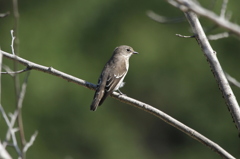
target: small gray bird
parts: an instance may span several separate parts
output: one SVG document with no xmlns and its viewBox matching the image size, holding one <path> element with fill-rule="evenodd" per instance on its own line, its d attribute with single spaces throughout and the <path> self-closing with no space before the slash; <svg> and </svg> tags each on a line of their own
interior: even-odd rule
<svg viewBox="0 0 240 159">
<path fill-rule="evenodd" d="M 101 74 L 98 80 L 98 84 L 96 90 L 91 106 L 90 105 L 90 110 L 94 111 L 98 108 L 97 107 L 101 105 L 108 95 L 110 95 L 113 91 L 117 91 L 121 94 L 123 93 L 118 89 L 120 88 L 124 85 L 123 81 L 128 71 L 129 67 L 129 58 L 130 58 L 132 54 L 138 54 L 138 52 L 135 52 L 132 47 L 124 45 L 121 46 L 117 47 L 116 47 L 114 51 L 112 56 L 103 69 Z"/>
</svg>

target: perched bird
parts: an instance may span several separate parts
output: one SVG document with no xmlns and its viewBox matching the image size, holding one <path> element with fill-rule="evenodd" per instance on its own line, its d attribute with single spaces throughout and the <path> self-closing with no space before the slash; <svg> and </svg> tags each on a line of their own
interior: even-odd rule
<svg viewBox="0 0 240 159">
<path fill-rule="evenodd" d="M 138 52 L 134 51 L 132 47 L 124 45 L 121 46 L 117 47 L 116 47 L 114 51 L 112 56 L 103 69 L 101 74 L 98 80 L 98 84 L 96 90 L 92 103 L 90 107 L 90 110 L 94 111 L 98 108 L 97 107 L 101 105 L 108 95 L 110 95 L 113 91 L 117 91 L 122 95 L 121 91 L 118 89 L 124 85 L 123 81 L 128 71 L 129 67 L 129 58 L 134 54 L 138 54 Z"/>
</svg>

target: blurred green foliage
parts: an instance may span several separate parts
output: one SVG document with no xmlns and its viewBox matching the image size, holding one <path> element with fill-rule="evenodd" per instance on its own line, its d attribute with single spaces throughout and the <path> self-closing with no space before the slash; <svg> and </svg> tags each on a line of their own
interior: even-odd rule
<svg viewBox="0 0 240 159">
<path fill-rule="evenodd" d="M 152 10 L 161 15 L 172 17 L 185 16 L 181 12 L 164 1 L 110 0 L 68 1 L 58 0 L 36 0 L 28 1 L 19 1 L 20 18 L 19 23 L 19 37 L 20 41 L 19 50 L 20 56 L 28 60 L 47 66 L 51 66 L 57 69 L 95 84 L 104 65 L 110 57 L 115 47 L 124 44 L 132 46 L 139 54 L 130 58 L 130 69 L 125 79 L 126 84 L 122 91 L 129 96 L 152 105 L 179 120 L 217 143 L 235 156 L 239 158 L 239 140 L 236 129 L 204 55 L 194 39 L 185 39 L 176 37 L 175 34 L 191 35 L 187 21 L 176 24 L 160 24 L 149 19 L 146 15 L 146 11 Z M 27 141 L 36 129 L 39 133 L 34 144 L 27 153 L 27 158 L 41 159 L 46 158 L 57 159 L 61 158 L 68 159 L 84 158 L 93 159 L 154 159 L 161 158 L 170 159 L 174 158 L 181 159 L 192 158 L 196 159 L 209 158 L 213 159 L 221 157 L 208 148 L 153 116 L 143 111 L 120 102 L 109 97 L 101 107 L 95 112 L 91 112 L 89 108 L 94 92 L 72 83 L 67 82 L 59 78 L 33 70 L 30 76 L 23 106 L 23 120 Z M 240 51 L 239 39 L 232 37 L 211 42 L 224 70 L 237 79 L 240 79 L 239 68 Z M 0 19 L 0 44 L 2 50 L 11 52 L 10 46 L 11 42 L 10 30 L 14 28 L 14 20 L 12 12 L 12 1 L 2 0 L 0 4 L 0 13 L 11 11 L 8 17 Z M 2 104 L 7 112 L 13 112 L 15 105 L 14 89 L 12 77 L 8 75 L 2 75 Z M 227 11 L 232 12 L 232 21 L 237 22 L 239 17 L 239 1 L 230 1 Z M 219 14 L 222 1 L 217 1 L 213 7 L 210 1 L 205 0 L 200 2 L 204 7 L 211 8 Z M 6 124 L 0 117 L 0 139 L 4 140 L 6 132 Z M 205 29 L 211 28 L 214 24 L 204 18 L 199 18 Z M 12 68 L 13 62 L 4 58 L 4 63 Z M 240 89 L 233 87 L 236 97 L 240 96 Z M 213 34 L 225 31 L 220 28 L 208 34 Z M 19 75 L 22 83 L 26 73 Z M 16 159 L 13 148 L 8 149 Z"/>
</svg>

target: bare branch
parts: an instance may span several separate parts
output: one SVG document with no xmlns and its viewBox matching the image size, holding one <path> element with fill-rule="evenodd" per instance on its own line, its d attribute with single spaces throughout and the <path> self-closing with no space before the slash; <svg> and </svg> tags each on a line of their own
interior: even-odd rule
<svg viewBox="0 0 240 159">
<path fill-rule="evenodd" d="M 24 72 L 32 70 L 31 69 L 27 67 L 25 69 L 17 71 L 12 71 L 14 72 L 10 71 L 9 71 L 5 69 L 6 67 L 3 68 L 8 72 L 1 72 L 0 74 L 10 74 L 10 75 L 23 73 Z"/>
<path fill-rule="evenodd" d="M 3 56 L 1 52 L 1 47 L 0 50 L 0 71 L 2 71 L 2 58 Z M 1 103 L 1 73 L 0 75 L 0 105 Z"/>
<path fill-rule="evenodd" d="M 19 110 L 19 116 L 21 113 L 22 105 L 26 91 L 27 84 L 29 75 L 30 75 L 30 72 L 27 72 L 24 82 L 22 85 L 21 91 L 19 95 L 17 106 L 18 112 Z M 20 120 L 18 125 L 19 127 L 20 134 L 22 143 L 25 148 L 26 141 L 25 138 L 23 125 L 22 118 L 22 117 L 17 120 Z"/>
<path fill-rule="evenodd" d="M 38 133 L 36 130 L 35 133 L 31 136 L 30 141 L 26 143 L 23 149 L 23 153 L 26 153 L 28 149 L 32 146 L 38 134 Z"/>
<path fill-rule="evenodd" d="M 189 10 L 194 12 L 199 15 L 205 17 L 209 19 L 218 25 L 232 32 L 238 36 L 240 36 L 240 26 L 231 22 L 230 22 L 225 18 L 223 18 L 215 14 L 215 13 L 204 8 L 194 2 L 190 0 L 165 0 L 169 3 L 175 7 L 179 8 L 180 9 L 184 12 L 189 11 Z"/>
<path fill-rule="evenodd" d="M 3 51 L 1 50 L 4 57 L 5 57 L 18 62 L 28 67 L 28 68 L 36 70 L 57 76 L 62 78 L 66 80 L 80 85 L 90 89 L 95 90 L 95 85 L 84 80 L 79 79 L 75 77 L 62 72 L 57 70 L 52 67 L 48 67 L 44 66 L 34 63 L 22 58 Z"/>
<path fill-rule="evenodd" d="M 12 70 L 9 66 L 2 64 L 2 69 L 4 69 L 7 73 L 8 71 L 10 76 L 14 76 L 16 74 L 12 74 L 10 73 L 15 71 L 12 71 Z M 3 72 L 3 74 L 4 74 L 4 73 Z"/>
<path fill-rule="evenodd" d="M 224 158 L 229 158 L 233 159 L 234 157 L 223 149 L 217 144 L 212 141 L 196 131 L 187 126 L 175 119 L 163 112 L 152 106 L 142 102 L 134 99 L 127 96 L 120 95 L 119 93 L 115 92 L 113 92 L 112 97 L 123 102 L 136 107 L 145 111 L 159 118 L 165 122 L 169 124 L 188 135 L 192 138 L 209 147 L 209 148 L 217 153 Z"/>
<path fill-rule="evenodd" d="M 180 34 L 176 34 L 176 36 L 183 38 L 195 38 L 195 35 L 189 36 L 185 36 Z"/>
<path fill-rule="evenodd" d="M 4 140 L 9 141 L 10 141 L 11 137 L 11 129 L 10 128 L 14 127 L 16 120 L 19 112 L 20 111 L 16 110 L 15 111 L 13 114 L 9 113 L 9 117 L 11 118 L 10 122 L 10 126 L 8 126 L 8 130 L 6 134 L 6 139 Z M 5 147 L 6 144 L 7 143 L 3 143 Z"/>
<path fill-rule="evenodd" d="M 196 131 L 187 126 L 180 122 L 163 112 L 147 104 L 134 99 L 120 94 L 116 92 L 113 92 L 110 96 L 123 102 L 141 109 L 145 111 L 154 115 L 162 120 L 167 123 L 178 129 L 188 135 L 194 139 L 207 146 L 212 150 L 219 154 L 221 156 L 225 158 L 234 158 L 234 157 L 218 145 L 209 139 L 205 137 Z M 14 60 L 18 62 L 35 70 L 36 70 L 50 74 L 54 75 L 55 76 L 60 77 L 70 82 L 72 82 L 85 87 L 94 91 L 96 87 L 97 86 L 93 84 L 86 81 L 67 74 L 50 67 L 43 66 L 29 61 L 25 59 L 19 57 L 8 53 L 3 51 L 2 52 L 4 57 Z"/>
<path fill-rule="evenodd" d="M 231 84 L 235 85 L 235 86 L 240 88 L 240 82 L 238 81 L 227 73 L 225 72 L 226 77 Z"/>
<path fill-rule="evenodd" d="M 208 40 L 217 40 L 229 37 L 230 35 L 230 33 L 228 32 L 223 32 L 225 33 L 221 33 L 213 35 L 208 35 Z"/>
<path fill-rule="evenodd" d="M 10 132 L 13 143 L 13 145 L 20 157 L 22 155 L 18 145 L 17 140 L 15 134 L 15 132 L 19 129 L 13 128 L 13 127 L 8 118 L 1 104 L 0 105 L 0 112 L 1 112 L 4 119 L 7 124 L 8 127 Z"/>
<path fill-rule="evenodd" d="M 17 119 L 18 125 L 20 129 L 21 149 L 22 148 L 23 150 L 23 146 L 24 148 L 26 142 L 25 139 L 23 128 L 22 117 L 22 112 L 20 106 L 19 108 L 20 95 L 20 83 L 19 78 L 16 74 L 16 76 L 13 76 L 14 80 L 15 88 L 16 104 L 18 110 L 18 114 Z M 11 31 L 12 37 L 12 41 L 15 43 L 12 43 L 12 53 L 15 55 L 19 55 L 19 39 L 18 35 L 19 25 L 19 17 L 20 17 L 18 9 L 18 0 L 12 0 L 13 2 L 13 8 L 14 22 L 14 28 L 15 36 L 14 38 L 13 31 L 13 30 Z M 14 63 L 14 71 L 18 70 L 18 66 L 17 63 Z M 23 152 L 21 158 L 25 159 L 25 155 Z M 17 39 L 14 42 L 15 37 Z"/>
<path fill-rule="evenodd" d="M 185 14 L 191 26 L 194 33 L 195 33 L 196 39 L 206 57 L 207 57 L 207 61 L 208 61 L 212 70 L 214 76 L 217 82 L 226 102 L 234 121 L 240 135 L 240 109 L 238 103 L 234 94 L 228 82 L 220 64 L 215 53 L 212 48 L 208 40 L 196 15 L 192 12 L 185 12 Z"/>
<path fill-rule="evenodd" d="M 152 11 L 147 11 L 147 13 L 148 17 L 149 17 L 153 20 L 160 23 L 179 23 L 185 21 L 186 21 L 185 17 L 172 18 L 168 18 L 163 16 L 161 16 L 157 14 Z"/>
<path fill-rule="evenodd" d="M 222 6 L 221 10 L 220 15 L 221 18 L 225 18 L 226 11 L 227 7 L 228 0 L 223 0 Z"/>
<path fill-rule="evenodd" d="M 11 44 L 12 54 L 15 55 L 14 47 L 14 43 L 15 37 L 13 34 L 13 32 L 15 31 L 11 30 L 11 34 L 12 40 Z"/>
<path fill-rule="evenodd" d="M 0 13 L 0 18 L 3 18 L 9 15 L 10 13 L 11 12 L 7 12 L 5 13 Z"/>
<path fill-rule="evenodd" d="M 4 146 L 2 144 L 0 140 L 0 159 L 12 159 L 12 158 L 6 150 Z"/>
</svg>

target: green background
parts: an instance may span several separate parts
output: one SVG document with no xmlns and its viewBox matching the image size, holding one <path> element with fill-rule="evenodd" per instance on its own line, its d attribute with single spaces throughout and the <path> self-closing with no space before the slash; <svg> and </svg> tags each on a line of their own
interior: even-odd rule
<svg viewBox="0 0 240 159">
<path fill-rule="evenodd" d="M 126 85 L 121 91 L 131 97 L 149 104 L 163 111 L 209 138 L 221 146 L 234 156 L 239 158 L 239 140 L 237 131 L 208 64 L 195 39 L 176 38 L 175 34 L 192 35 L 188 22 L 165 24 L 157 23 L 147 17 L 146 11 L 152 10 L 161 15 L 174 18 L 184 16 L 182 12 L 170 5 L 166 1 L 108 0 L 71 1 L 59 0 L 36 0 L 28 1 L 19 1 L 19 53 L 21 57 L 36 63 L 54 68 L 92 83 L 96 83 L 102 69 L 104 65 L 110 57 L 115 47 L 124 44 L 131 46 L 141 54 L 132 56 L 130 60 L 130 69 L 125 79 Z M 95 113 L 89 110 L 94 92 L 88 89 L 42 72 L 32 70 L 30 75 L 22 111 L 26 137 L 27 141 L 36 129 L 39 133 L 34 144 L 27 152 L 27 158 L 36 159 L 48 158 L 55 159 L 76 159 L 80 158 L 97 159 L 155 159 L 159 158 L 174 159 L 181 159 L 192 158 L 196 159 L 209 158 L 222 158 L 205 146 L 157 118 L 139 109 L 120 102 L 109 97 Z M 240 79 L 239 69 L 240 47 L 238 38 L 232 36 L 228 38 L 210 42 L 217 55 L 224 70 L 237 79 Z M 10 11 L 11 15 L 0 19 L 0 45 L 2 50 L 10 52 L 11 37 L 10 30 L 14 28 L 14 18 L 12 12 L 12 1 L 0 0 L 0 13 Z M 13 79 L 8 75 L 2 75 L 2 104 L 7 112 L 12 112 L 15 108 L 15 101 Z M 227 11 L 232 13 L 231 21 L 235 22 L 239 21 L 239 1 L 230 1 Z M 213 7 L 210 1 L 204 0 L 201 4 L 219 14 L 222 1 L 217 1 Z M 7 127 L 4 120 L 0 117 L 0 139 L 4 140 Z M 205 30 L 215 25 L 201 16 L 200 20 Z M 240 95 L 240 88 L 232 87 L 237 99 Z M 13 62 L 7 59 L 3 59 L 4 64 L 12 68 Z M 226 31 L 218 28 L 211 32 L 207 32 L 208 35 Z M 7 150 L 16 158 L 16 152 L 9 146 Z M 22 83 L 26 73 L 19 75 Z M 25 67 L 19 65 L 20 69 Z"/>
</svg>

